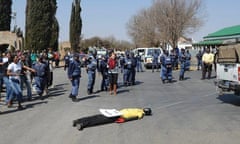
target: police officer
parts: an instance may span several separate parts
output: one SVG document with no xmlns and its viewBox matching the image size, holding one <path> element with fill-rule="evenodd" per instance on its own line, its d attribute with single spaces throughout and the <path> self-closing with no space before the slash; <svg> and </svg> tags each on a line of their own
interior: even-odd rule
<svg viewBox="0 0 240 144">
<path fill-rule="evenodd" d="M 202 65 L 202 53 L 200 49 L 199 51 L 196 55 L 197 61 L 197 70 L 200 70 L 200 68 Z"/>
<path fill-rule="evenodd" d="M 158 69 L 157 70 L 158 72 L 159 70 L 158 71 L 159 68 L 158 63 L 158 59 L 159 55 L 157 51 L 155 49 L 152 55 L 152 72 L 154 72 L 154 68 Z"/>
<path fill-rule="evenodd" d="M 186 66 L 185 62 L 186 64 L 186 56 L 185 49 L 181 49 L 181 52 L 179 56 L 180 68 L 180 73 L 179 78 L 180 82 L 182 80 L 184 80 L 185 66 Z"/>
<path fill-rule="evenodd" d="M 137 63 L 137 67 L 136 65 L 137 69 L 137 72 L 141 72 L 139 71 L 143 72 L 142 63 L 142 59 L 140 54 L 138 53 L 136 57 Z"/>
<path fill-rule="evenodd" d="M 131 53 L 131 65 L 132 63 L 131 72 L 131 84 L 134 85 L 135 85 L 135 80 L 136 72 L 137 60 L 135 56 L 134 57 L 134 53 Z"/>
<path fill-rule="evenodd" d="M 79 88 L 81 75 L 81 63 L 79 59 L 79 54 L 75 53 L 77 54 L 74 54 L 73 59 L 69 64 L 68 73 L 68 78 L 70 79 L 72 86 L 71 92 L 69 96 L 71 99 L 72 97 L 72 101 L 77 101 L 77 98 L 76 98 L 78 95 Z"/>
<path fill-rule="evenodd" d="M 64 66 L 64 70 L 65 70 L 69 67 L 70 59 L 70 53 L 66 53 L 66 55 L 64 57 L 64 64 L 65 62 Z"/>
<path fill-rule="evenodd" d="M 126 55 L 125 59 L 124 60 L 124 75 L 123 73 L 124 84 L 125 86 L 129 86 L 131 81 L 131 77 L 132 63 L 130 55 L 130 52 L 126 51 L 125 55 Z"/>
<path fill-rule="evenodd" d="M 93 55 L 89 54 L 91 55 L 88 57 L 88 63 L 86 69 L 88 76 L 88 81 L 87 92 L 88 94 L 92 94 L 93 92 L 93 90 L 95 82 L 96 74 L 97 62 Z"/>
<path fill-rule="evenodd" d="M 107 91 L 108 89 L 108 73 L 107 60 L 104 55 L 103 57 L 102 55 L 99 68 L 99 72 L 101 73 L 102 77 L 101 87 L 101 91 Z"/>
<path fill-rule="evenodd" d="M 161 78 L 163 83 L 165 83 L 165 80 L 169 80 L 167 81 L 172 82 L 172 61 L 174 60 L 172 60 L 170 55 L 169 54 L 165 49 L 164 52 L 161 56 L 160 58 L 161 64 Z"/>
<path fill-rule="evenodd" d="M 186 59 L 185 66 L 186 64 L 185 70 L 190 70 L 191 62 L 191 55 L 188 49 L 186 52 Z"/>
</svg>

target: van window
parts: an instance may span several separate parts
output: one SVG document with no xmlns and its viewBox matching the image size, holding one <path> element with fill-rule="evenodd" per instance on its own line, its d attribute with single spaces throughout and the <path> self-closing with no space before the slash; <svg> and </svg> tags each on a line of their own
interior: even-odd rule
<svg viewBox="0 0 240 144">
<path fill-rule="evenodd" d="M 153 55 L 155 51 L 158 53 L 159 56 L 161 54 L 161 50 L 159 49 L 148 49 L 147 51 L 147 55 Z"/>
</svg>

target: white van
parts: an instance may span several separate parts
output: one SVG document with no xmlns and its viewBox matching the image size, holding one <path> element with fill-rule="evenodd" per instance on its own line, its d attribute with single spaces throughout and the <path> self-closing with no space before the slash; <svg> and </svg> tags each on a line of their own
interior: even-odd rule
<svg viewBox="0 0 240 144">
<path fill-rule="evenodd" d="M 136 56 L 138 53 L 141 57 L 142 61 L 145 60 L 143 58 L 146 52 L 146 49 L 149 49 L 147 48 L 137 48 L 133 50 L 134 55 Z"/>
<path fill-rule="evenodd" d="M 143 56 L 143 61 L 145 69 L 146 68 L 152 68 L 152 63 L 154 50 L 155 52 L 156 50 L 159 56 L 158 59 L 159 67 L 160 69 L 160 57 L 163 52 L 162 48 L 158 47 L 156 48 L 152 47 L 154 48 L 147 48 L 146 47 L 145 52 Z"/>
</svg>

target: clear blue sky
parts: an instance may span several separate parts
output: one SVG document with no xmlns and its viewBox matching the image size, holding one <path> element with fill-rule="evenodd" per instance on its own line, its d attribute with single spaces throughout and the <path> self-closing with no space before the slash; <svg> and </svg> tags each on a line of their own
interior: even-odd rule
<svg viewBox="0 0 240 144">
<path fill-rule="evenodd" d="M 118 40 L 130 40 L 127 34 L 126 25 L 129 20 L 132 16 L 136 14 L 142 9 L 151 6 L 153 0 L 81 0 L 81 4 L 82 10 L 81 15 L 83 22 L 82 33 L 85 38 L 89 38 L 95 36 L 104 37 L 114 36 Z M 204 26 L 202 27 L 194 33 L 188 36 L 188 37 L 192 38 L 197 41 L 202 40 L 202 38 L 208 34 L 216 31 L 222 28 L 234 25 L 240 25 L 240 7 L 240 0 L 205 0 L 205 12 L 207 16 Z M 57 0 L 58 2 L 57 17 L 59 22 L 60 28 L 60 41 L 67 41 L 69 38 L 69 23 L 71 10 L 72 0 Z M 19 27 L 24 30 L 25 26 L 25 14 L 26 0 L 13 0 L 13 10 L 17 12 L 17 17 L 16 22 Z"/>
</svg>

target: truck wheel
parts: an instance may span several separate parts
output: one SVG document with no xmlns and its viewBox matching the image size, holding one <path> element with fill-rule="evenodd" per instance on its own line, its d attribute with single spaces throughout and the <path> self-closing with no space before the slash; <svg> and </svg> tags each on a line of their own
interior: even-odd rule
<svg viewBox="0 0 240 144">
<path fill-rule="evenodd" d="M 224 93 L 223 94 L 223 89 L 218 87 L 216 87 L 216 89 L 218 96 L 222 96 Z"/>
</svg>

